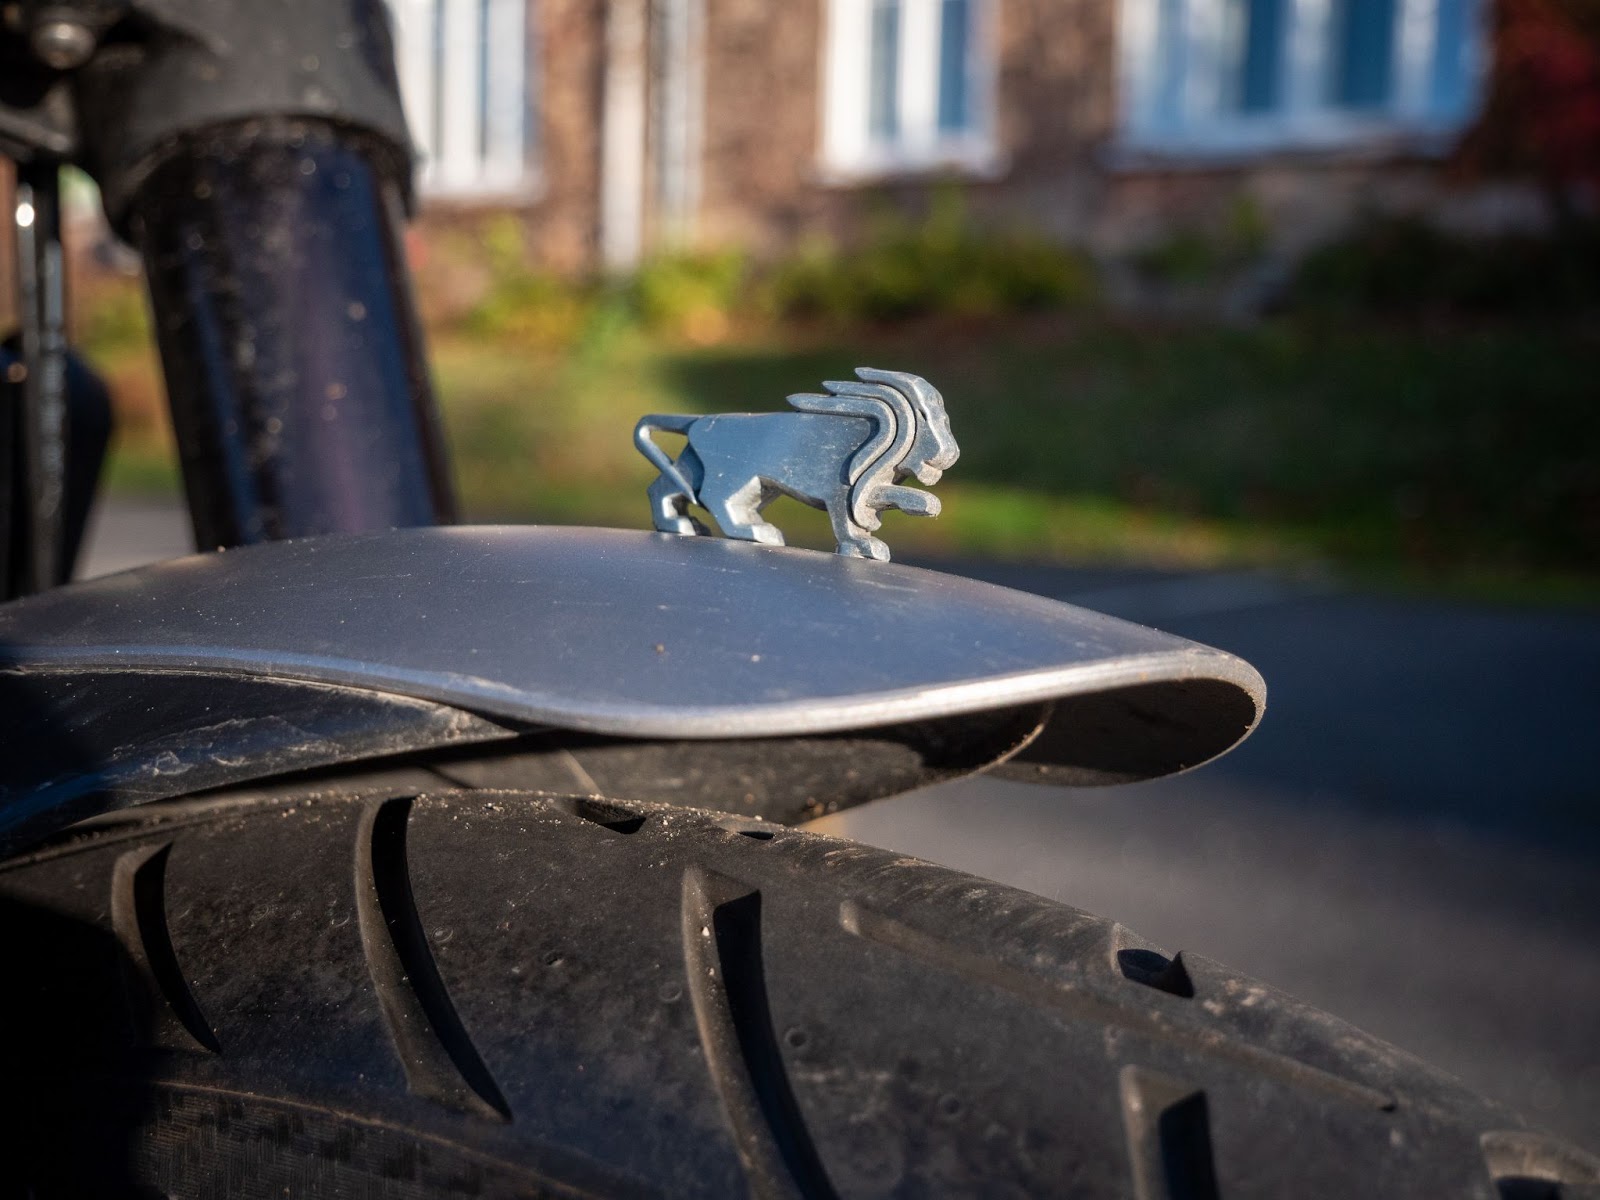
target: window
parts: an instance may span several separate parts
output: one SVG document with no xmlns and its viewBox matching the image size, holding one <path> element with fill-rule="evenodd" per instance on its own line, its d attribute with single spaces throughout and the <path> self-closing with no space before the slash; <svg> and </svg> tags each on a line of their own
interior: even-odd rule
<svg viewBox="0 0 1600 1200">
<path fill-rule="evenodd" d="M 1260 151 L 1442 143 L 1468 123 L 1478 103 L 1484 52 L 1480 0 L 1122 0 L 1122 144 L 1130 151 L 1207 156 Z"/>
<path fill-rule="evenodd" d="M 993 79 L 992 38 L 988 24 L 993 0 L 830 0 L 825 60 L 822 159 L 825 172 L 842 179 L 951 166 L 987 173 L 996 167 L 991 96 Z"/>
<path fill-rule="evenodd" d="M 426 194 L 496 196 L 525 190 L 529 181 L 529 47 L 526 26 L 528 0 L 390 0 L 394 17 L 397 61 L 407 121 L 422 158 L 419 184 Z"/>
</svg>

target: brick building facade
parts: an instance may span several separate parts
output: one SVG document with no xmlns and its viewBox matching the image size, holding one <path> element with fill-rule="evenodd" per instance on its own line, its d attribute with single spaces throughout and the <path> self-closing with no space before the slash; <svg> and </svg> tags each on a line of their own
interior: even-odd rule
<svg viewBox="0 0 1600 1200">
<path fill-rule="evenodd" d="M 918 207 L 939 180 L 957 179 L 977 220 L 1042 230 L 1114 259 L 1180 229 L 1214 226 L 1246 196 L 1278 247 L 1290 252 L 1328 235 L 1363 210 L 1425 211 L 1459 223 L 1501 224 L 1526 216 L 1520 197 L 1446 189 L 1438 164 L 1480 106 L 1489 52 L 1480 0 L 393 0 L 409 112 L 429 165 L 424 181 L 433 214 L 508 207 L 524 215 L 533 254 L 556 268 L 623 267 L 663 247 L 737 245 L 765 254 L 817 233 L 848 241 L 884 201 Z"/>
</svg>

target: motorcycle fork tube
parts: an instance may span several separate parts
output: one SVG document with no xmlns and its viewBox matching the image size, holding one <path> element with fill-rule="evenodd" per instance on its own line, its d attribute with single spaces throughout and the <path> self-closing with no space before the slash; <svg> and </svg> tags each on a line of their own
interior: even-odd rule
<svg viewBox="0 0 1600 1200">
<path fill-rule="evenodd" d="M 9 388 L 20 408 L 16 415 L 4 414 L 17 438 L 12 461 L 19 474 L 10 492 L 18 509 L 9 514 L 10 531 L 0 531 L 0 542 L 9 542 L 0 594 L 11 596 L 41 591 L 64 580 L 62 520 L 65 493 L 66 437 L 64 271 L 61 241 L 58 165 L 50 160 L 18 163 L 12 217 L 15 240 L 19 319 L 18 358 L 5 357 Z"/>
<path fill-rule="evenodd" d="M 323 121 L 254 121 L 191 135 L 153 171 L 133 200 L 132 224 L 143 258 L 197 546 L 203 549 L 308 535 L 434 524 L 454 519 L 452 488 L 400 237 L 404 164 L 377 140 Z"/>
</svg>

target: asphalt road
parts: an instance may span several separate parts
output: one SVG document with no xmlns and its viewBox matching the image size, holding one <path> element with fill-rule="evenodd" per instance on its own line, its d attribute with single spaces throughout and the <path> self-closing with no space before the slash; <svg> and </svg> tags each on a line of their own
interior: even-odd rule
<svg viewBox="0 0 1600 1200">
<path fill-rule="evenodd" d="M 1269 712 L 1257 734 L 1225 760 L 1183 777 L 1114 789 L 1049 789 L 977 779 L 888 800 L 819 822 L 820 828 L 978 873 L 1121 920 L 1170 950 L 1189 949 L 1219 959 L 1341 1015 L 1441 1066 L 1552 1130 L 1600 1151 L 1600 614 L 1490 608 L 1354 594 L 1251 574 L 1193 575 L 963 566 L 966 572 L 1156 625 L 1244 655 L 1269 681 Z M 122 506 L 100 515 L 86 566 L 97 573 L 188 550 L 183 520 L 167 506 Z"/>
</svg>

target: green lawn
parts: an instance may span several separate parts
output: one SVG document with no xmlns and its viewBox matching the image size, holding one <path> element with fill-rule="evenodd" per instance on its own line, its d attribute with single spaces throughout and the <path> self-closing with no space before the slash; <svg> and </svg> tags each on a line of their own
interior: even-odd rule
<svg viewBox="0 0 1600 1200">
<path fill-rule="evenodd" d="M 1600 415 L 1600 330 L 1567 325 L 1424 328 L 1278 323 L 1235 329 L 1054 317 L 995 323 L 933 323 L 859 334 L 763 334 L 707 348 L 662 339 L 601 317 L 572 352 L 533 351 L 506 341 L 440 339 L 435 362 L 466 509 L 478 517 L 643 525 L 649 469 L 630 446 L 630 427 L 642 412 L 779 409 L 784 397 L 865 364 L 917 371 L 942 388 L 964 455 L 940 491 L 946 515 L 934 522 L 889 514 L 883 535 L 901 551 L 1208 566 L 1250 564 L 1339 569 L 1392 582 L 1535 598 L 1592 600 L 1600 595 Z M 113 479 L 147 487 L 163 478 L 158 438 L 127 440 Z M 791 505 L 777 518 L 801 544 L 826 544 L 821 516 Z"/>
</svg>

